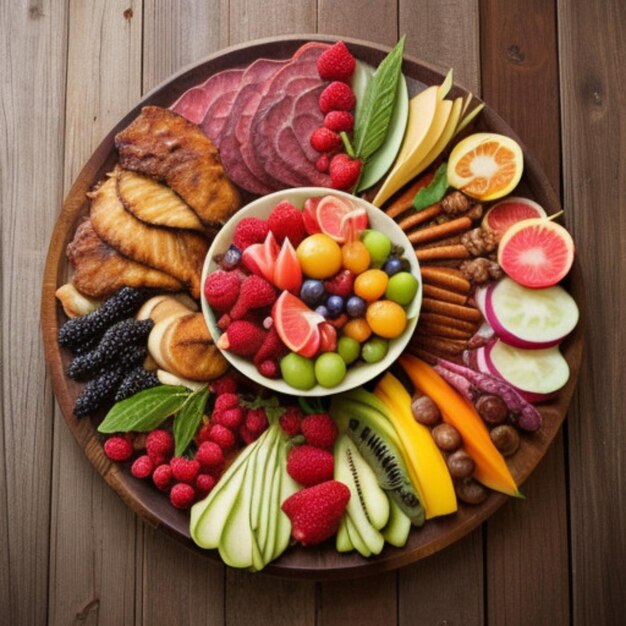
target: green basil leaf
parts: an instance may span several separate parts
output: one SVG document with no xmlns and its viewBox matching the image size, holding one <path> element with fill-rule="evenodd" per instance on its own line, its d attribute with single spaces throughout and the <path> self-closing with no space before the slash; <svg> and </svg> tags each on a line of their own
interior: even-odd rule
<svg viewBox="0 0 626 626">
<path fill-rule="evenodd" d="M 192 440 L 197 430 L 202 418 L 205 409 L 209 394 L 209 390 L 207 386 L 203 386 L 191 394 L 174 419 L 173 428 L 173 433 L 175 444 L 175 456 L 181 456 L 187 448 Z"/>
<path fill-rule="evenodd" d="M 143 432 L 152 430 L 159 426 L 165 419 L 178 411 L 183 405 L 190 394 L 189 390 L 182 386 L 161 385 L 143 391 L 129 398 L 115 404 L 108 413 L 98 428 L 99 432 L 104 433 L 125 432 L 134 431 Z"/>
<path fill-rule="evenodd" d="M 405 41 L 404 35 L 380 64 L 366 88 L 362 106 L 358 107 L 354 131 L 354 144 L 357 157 L 366 161 L 380 148 L 386 138 L 397 96 L 397 87 L 401 74 L 402 59 Z"/>
<path fill-rule="evenodd" d="M 416 211 L 420 211 L 440 201 L 444 196 L 448 188 L 447 171 L 447 164 L 443 163 L 436 171 L 431 181 L 426 187 L 422 187 L 417 193 L 413 202 L 413 206 Z"/>
</svg>

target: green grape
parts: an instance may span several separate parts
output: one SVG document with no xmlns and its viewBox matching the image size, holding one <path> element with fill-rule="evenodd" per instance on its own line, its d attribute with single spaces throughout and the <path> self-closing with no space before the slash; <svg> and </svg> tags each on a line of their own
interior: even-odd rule
<svg viewBox="0 0 626 626">
<path fill-rule="evenodd" d="M 338 340 L 337 347 L 337 351 L 347 365 L 349 365 L 355 361 L 359 357 L 360 351 L 360 343 L 351 337 L 343 336 Z"/>
<path fill-rule="evenodd" d="M 363 344 L 361 355 L 364 360 L 368 363 L 376 363 L 384 359 L 387 354 L 389 345 L 388 341 L 378 337 L 374 337 Z"/>
<path fill-rule="evenodd" d="M 343 359 L 339 354 L 332 352 L 327 352 L 319 356 L 315 363 L 315 375 L 319 384 L 324 387 L 329 388 L 334 387 L 341 383 L 345 377 L 346 373 L 346 365 Z"/>
<path fill-rule="evenodd" d="M 370 254 L 372 267 L 381 267 L 388 257 L 391 251 L 392 245 L 390 239 L 382 232 L 374 230 L 366 230 L 362 237 L 362 240 Z"/>
<path fill-rule="evenodd" d="M 287 384 L 297 389 L 308 390 L 315 386 L 316 382 L 315 371 L 313 361 L 295 353 L 290 353 L 280 360 L 281 375 Z"/>
<path fill-rule="evenodd" d="M 408 305 L 414 298 L 418 289 L 418 281 L 410 272 L 399 272 L 390 278 L 387 286 L 385 296 L 389 299 L 403 306 Z"/>
</svg>

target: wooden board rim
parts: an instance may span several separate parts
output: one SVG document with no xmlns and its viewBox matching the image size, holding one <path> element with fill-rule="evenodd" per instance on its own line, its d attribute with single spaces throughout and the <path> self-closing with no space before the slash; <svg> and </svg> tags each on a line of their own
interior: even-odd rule
<svg viewBox="0 0 626 626">
<path fill-rule="evenodd" d="M 51 239 L 43 275 L 41 319 L 45 359 L 59 405 L 70 430 L 92 464 L 129 507 L 154 527 L 161 528 L 181 541 L 187 548 L 219 560 L 215 551 L 205 551 L 196 547 L 154 503 L 155 498 L 166 499 L 154 490 L 154 498 L 138 499 L 141 485 L 118 465 L 105 458 L 100 440 L 92 421 L 73 418 L 72 411 L 77 385 L 65 377 L 62 355 L 56 340 L 61 314 L 54 295 L 67 266 L 64 250 L 85 205 L 85 192 L 113 163 L 113 136 L 137 115 L 141 107 L 147 104 L 169 105 L 188 87 L 211 73 L 245 63 L 264 55 L 279 58 L 289 54 L 307 40 L 333 42 L 342 38 L 360 58 L 377 62 L 389 51 L 389 47 L 359 39 L 317 34 L 299 34 L 261 39 L 223 49 L 181 70 L 153 89 L 108 133 L 81 170 L 65 200 Z M 331 548 L 291 550 L 263 571 L 270 575 L 323 579 L 353 578 L 402 567 L 440 550 L 466 535 L 489 517 L 508 499 L 493 492 L 482 506 L 473 508 L 466 516 L 458 513 L 451 519 L 430 521 L 424 529 L 413 532 L 409 545 L 418 533 L 436 536 L 417 545 L 400 549 L 387 546 L 379 557 L 369 561 L 357 555 L 340 555 Z M 571 368 L 570 380 L 548 412 L 546 422 L 540 434 L 541 454 L 532 462 L 523 464 L 515 474 L 521 484 L 540 462 L 560 428 L 573 394 L 582 358 L 585 309 L 581 269 L 576 261 L 570 280 L 572 292 L 581 309 L 581 322 L 564 344 L 564 351 Z M 482 116 L 487 127 L 515 138 L 523 146 L 525 161 L 525 179 L 529 179 L 533 194 L 550 213 L 560 210 L 559 201 L 536 160 L 502 118 L 486 105 Z M 436 67 L 406 54 L 403 67 L 406 74 L 429 84 L 443 80 L 443 74 Z M 460 92 L 468 92 L 455 81 L 454 88 Z"/>
</svg>

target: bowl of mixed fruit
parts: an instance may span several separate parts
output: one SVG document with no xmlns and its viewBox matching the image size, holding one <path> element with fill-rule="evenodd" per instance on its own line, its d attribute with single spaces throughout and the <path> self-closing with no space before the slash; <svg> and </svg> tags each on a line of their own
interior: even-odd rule
<svg viewBox="0 0 626 626">
<path fill-rule="evenodd" d="M 387 369 L 402 353 L 417 323 L 422 297 L 420 268 L 407 237 L 394 221 L 368 202 L 349 194 L 324 188 L 310 187 L 280 191 L 257 199 L 238 212 L 219 232 L 208 251 L 202 274 L 202 309 L 214 341 L 231 364 L 250 379 L 286 394 L 317 396 L 349 390 L 365 383 Z"/>
</svg>

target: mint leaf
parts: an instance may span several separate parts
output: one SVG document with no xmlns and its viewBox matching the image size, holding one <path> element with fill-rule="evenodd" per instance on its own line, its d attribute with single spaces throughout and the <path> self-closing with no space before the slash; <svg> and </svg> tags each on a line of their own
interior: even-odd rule
<svg viewBox="0 0 626 626">
<path fill-rule="evenodd" d="M 436 171 L 434 176 L 430 183 L 425 187 L 420 188 L 415 197 L 413 202 L 413 206 L 416 211 L 420 211 L 440 201 L 444 196 L 448 188 L 447 171 L 447 164 L 443 163 Z"/>
<path fill-rule="evenodd" d="M 388 131 L 396 99 L 398 82 L 400 78 L 405 37 L 404 35 L 381 63 L 367 86 L 363 100 L 362 106 L 358 107 L 354 130 L 354 144 L 356 156 L 365 161 L 375 153 L 384 142 Z"/>
<path fill-rule="evenodd" d="M 165 419 L 178 411 L 184 404 L 191 392 L 185 387 L 181 386 L 161 385 L 141 392 L 129 398 L 115 404 L 108 413 L 98 428 L 99 432 L 104 433 L 127 432 L 131 431 L 144 432 L 152 430 L 159 426 Z"/>
<path fill-rule="evenodd" d="M 209 388 L 205 385 L 189 395 L 184 404 L 174 419 L 173 428 L 173 433 L 175 444 L 175 456 L 181 456 L 187 448 L 192 440 L 197 430 L 203 415 L 209 395 Z"/>
</svg>

